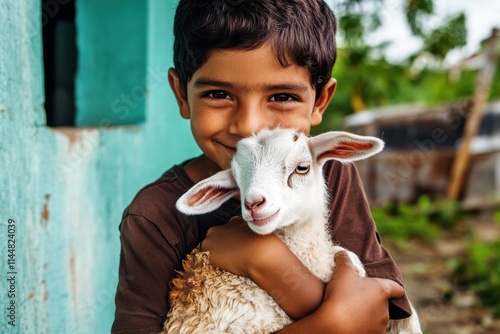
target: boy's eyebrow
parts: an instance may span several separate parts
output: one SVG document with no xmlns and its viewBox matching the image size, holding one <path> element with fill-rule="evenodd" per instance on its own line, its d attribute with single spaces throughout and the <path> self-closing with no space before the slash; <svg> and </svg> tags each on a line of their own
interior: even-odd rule
<svg viewBox="0 0 500 334">
<path fill-rule="evenodd" d="M 304 92 L 308 90 L 308 86 L 304 84 L 298 83 L 285 83 L 281 84 L 270 84 L 265 86 L 266 90 L 278 90 L 293 91 L 297 91 Z"/>
<path fill-rule="evenodd" d="M 207 86 L 215 86 L 225 88 L 229 88 L 234 86 L 230 83 L 231 82 L 217 80 L 207 79 L 202 77 L 197 79 L 194 83 L 194 88 L 203 88 Z"/>
<path fill-rule="evenodd" d="M 197 89 L 203 88 L 208 86 L 224 88 L 234 88 L 237 86 L 230 82 L 210 79 L 204 78 L 202 77 L 195 80 L 194 84 L 194 88 Z M 281 83 L 277 84 L 267 84 L 263 86 L 264 90 L 274 90 L 272 91 L 281 90 L 285 90 L 298 91 L 302 92 L 308 90 L 308 86 L 304 84 L 300 83 Z M 254 90 L 253 87 L 246 86 L 240 87 L 238 85 L 237 89 L 244 91 L 249 91 Z"/>
</svg>

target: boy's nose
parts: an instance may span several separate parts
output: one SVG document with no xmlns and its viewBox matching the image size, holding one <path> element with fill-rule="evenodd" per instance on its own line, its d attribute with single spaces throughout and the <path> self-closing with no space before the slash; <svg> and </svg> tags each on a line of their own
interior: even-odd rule
<svg viewBox="0 0 500 334">
<path fill-rule="evenodd" d="M 264 112 L 258 107 L 249 105 L 243 106 L 242 104 L 235 112 L 232 118 L 229 126 L 229 130 L 231 134 L 243 137 L 247 137 L 250 136 L 259 130 L 265 128 L 270 127 L 270 121 L 269 117 L 266 117 Z"/>
</svg>

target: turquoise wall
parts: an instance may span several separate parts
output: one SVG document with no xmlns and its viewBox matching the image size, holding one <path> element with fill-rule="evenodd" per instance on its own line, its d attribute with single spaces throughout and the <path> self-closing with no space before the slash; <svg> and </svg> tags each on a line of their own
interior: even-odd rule
<svg viewBox="0 0 500 334">
<path fill-rule="evenodd" d="M 118 16 L 105 12 L 112 9 L 114 0 L 77 0 L 78 42 L 87 43 L 95 38 L 95 24 L 91 18 L 106 18 L 123 21 L 123 15 L 129 15 L 132 23 L 136 13 L 145 26 L 143 38 L 135 36 L 125 48 L 118 48 L 124 37 L 111 34 L 99 36 L 99 43 L 78 45 L 82 57 L 77 77 L 77 111 L 93 110 L 84 117 L 102 120 L 113 110 L 111 104 L 121 93 L 129 95 L 136 86 L 144 88 L 142 117 L 133 120 L 134 125 L 114 127 L 104 120 L 99 127 L 75 128 L 50 128 L 45 125 L 41 25 L 42 11 L 38 0 L 0 0 L 0 274 L 0 333 L 108 333 L 113 319 L 119 248 L 118 226 L 122 211 L 141 187 L 155 179 L 170 166 L 199 153 L 190 135 L 188 122 L 181 118 L 166 78 L 167 69 L 172 66 L 172 22 L 175 0 L 128 0 L 119 3 L 129 8 L 121 8 Z M 121 53 L 133 50 L 136 42 L 141 50 L 134 50 L 137 63 L 125 64 Z M 105 71 L 131 65 L 132 70 L 116 78 Z M 15 303 L 15 326 L 8 325 L 11 303 Z M 101 53 L 96 46 L 107 40 L 112 47 Z M 64 5 L 67 0 L 54 0 L 56 4 Z M 9 269 L 9 254 L 15 261 Z M 99 55 L 99 62 L 95 61 L 92 55 Z M 15 254 L 10 251 L 14 240 Z M 9 221 L 13 234 L 9 235 Z"/>
<path fill-rule="evenodd" d="M 148 76 L 157 81 L 164 79 L 164 68 L 160 67 L 150 69 L 151 73 L 147 73 L 148 41 L 148 2 L 137 0 L 90 0 L 80 1 L 76 0 L 76 23 L 78 28 L 77 45 L 81 46 L 79 50 L 79 66 L 76 90 L 77 109 L 76 122 L 77 126 L 99 126 L 107 123 L 118 124 L 135 124 L 144 121 L 145 111 L 145 98 L 156 86 L 150 86 L 156 82 L 150 82 L 149 91 L 146 82 Z M 156 43 L 168 40 L 164 34 Z M 172 22 L 164 16 L 162 22 Z M 103 97 L 102 91 L 107 92 Z"/>
</svg>

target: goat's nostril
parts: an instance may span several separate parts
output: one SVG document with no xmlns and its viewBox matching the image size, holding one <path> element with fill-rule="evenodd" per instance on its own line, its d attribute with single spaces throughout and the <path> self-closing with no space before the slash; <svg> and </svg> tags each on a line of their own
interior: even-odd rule
<svg viewBox="0 0 500 334">
<path fill-rule="evenodd" d="M 252 210 L 260 206 L 265 203 L 265 198 L 263 197 L 253 197 L 245 200 L 244 205 L 245 203 L 245 208 L 249 210 Z"/>
</svg>

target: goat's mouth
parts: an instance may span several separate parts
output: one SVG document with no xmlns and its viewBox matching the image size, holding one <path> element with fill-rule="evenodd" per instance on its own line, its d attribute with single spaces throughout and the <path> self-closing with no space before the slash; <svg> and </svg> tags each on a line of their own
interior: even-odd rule
<svg viewBox="0 0 500 334">
<path fill-rule="evenodd" d="M 268 216 L 264 217 L 252 217 L 252 219 L 248 222 L 258 226 L 263 226 L 267 224 L 273 220 L 278 214 L 280 210 L 277 210 L 276 212 Z"/>
</svg>

